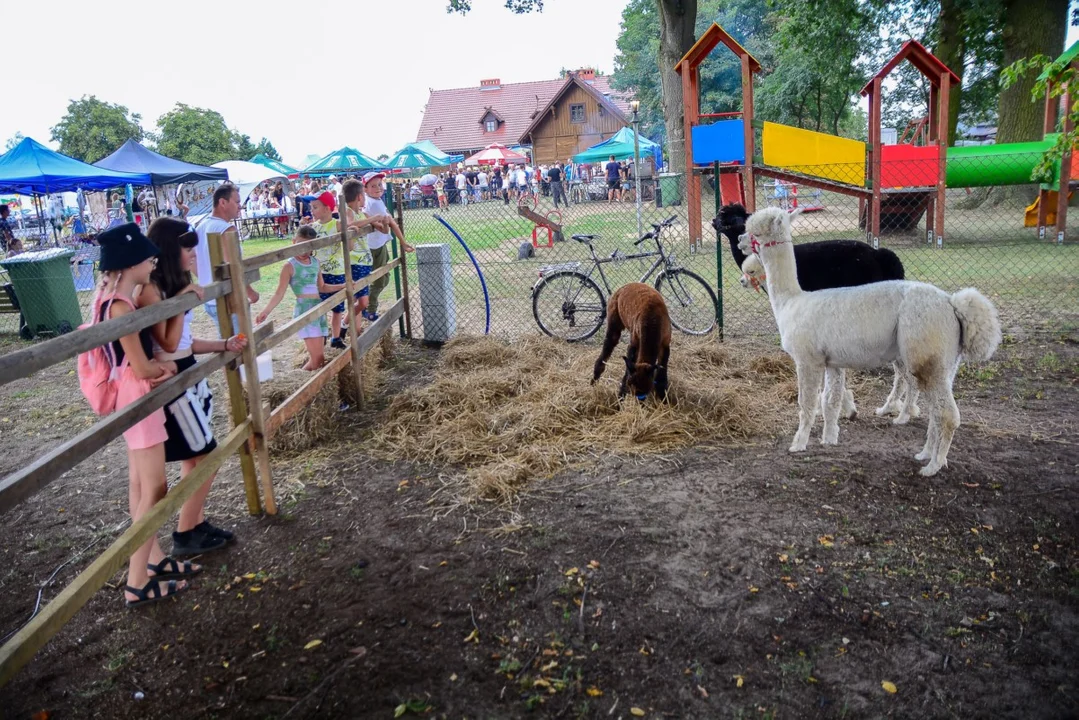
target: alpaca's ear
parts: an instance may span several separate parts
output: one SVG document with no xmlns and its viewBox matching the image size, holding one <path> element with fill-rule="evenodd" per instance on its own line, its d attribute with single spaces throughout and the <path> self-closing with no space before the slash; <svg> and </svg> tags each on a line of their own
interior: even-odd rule
<svg viewBox="0 0 1079 720">
<path fill-rule="evenodd" d="M 772 239 L 780 239 L 784 237 L 785 231 L 784 222 L 786 218 L 786 214 L 785 212 L 781 214 L 775 214 L 772 218 L 770 225 L 771 225 L 769 234 Z"/>
<path fill-rule="evenodd" d="M 803 207 L 798 207 L 789 213 L 789 218 L 792 224 L 795 218 L 800 215 L 803 211 Z"/>
</svg>

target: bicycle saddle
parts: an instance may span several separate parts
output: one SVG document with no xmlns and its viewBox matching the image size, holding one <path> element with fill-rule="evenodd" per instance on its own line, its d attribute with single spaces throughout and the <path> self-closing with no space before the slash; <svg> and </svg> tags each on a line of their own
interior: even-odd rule
<svg viewBox="0 0 1079 720">
<path fill-rule="evenodd" d="M 599 237 L 599 235 L 593 234 L 577 234 L 570 237 L 575 240 L 586 244 L 590 244 L 592 240 L 593 240 Z"/>
</svg>

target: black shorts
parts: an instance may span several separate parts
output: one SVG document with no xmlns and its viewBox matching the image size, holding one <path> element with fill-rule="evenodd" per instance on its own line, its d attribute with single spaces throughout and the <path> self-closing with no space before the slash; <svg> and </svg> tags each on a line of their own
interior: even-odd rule
<svg viewBox="0 0 1079 720">
<path fill-rule="evenodd" d="M 213 432 L 213 398 L 205 378 L 164 407 L 166 418 L 165 427 L 168 435 L 165 445 L 166 462 L 179 462 L 208 454 L 217 447 Z M 180 373 L 196 364 L 194 355 L 175 360 Z"/>
<path fill-rule="evenodd" d="M 607 179 L 607 186 L 609 190 L 618 190 L 620 187 L 620 183 L 619 179 Z"/>
</svg>

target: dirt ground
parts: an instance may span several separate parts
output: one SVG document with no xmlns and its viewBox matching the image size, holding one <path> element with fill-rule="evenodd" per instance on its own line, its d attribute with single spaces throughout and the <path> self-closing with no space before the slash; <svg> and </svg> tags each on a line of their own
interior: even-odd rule
<svg viewBox="0 0 1079 720">
<path fill-rule="evenodd" d="M 448 480 L 460 469 L 384 462 L 365 454 L 364 440 L 394 390 L 429 379 L 439 351 L 400 344 L 368 413 L 343 413 L 341 441 L 290 459 L 274 459 L 282 510 L 275 518 L 246 516 L 235 461 L 229 462 L 210 499 L 211 515 L 241 538 L 235 547 L 204 557 L 205 571 L 179 599 L 135 612 L 123 609 L 118 590 L 104 588 L 0 695 L 0 715 L 23 719 L 45 710 L 50 718 L 508 718 L 512 717 L 619 718 L 971 717 L 1062 718 L 1079 715 L 1079 484 L 1079 337 L 1071 334 L 1041 339 L 1010 339 L 990 364 L 960 372 L 956 394 L 963 417 L 946 471 L 927 481 L 916 474 L 925 421 L 898 428 L 871 413 L 887 393 L 890 376 L 876 375 L 858 387 L 859 418 L 841 426 L 840 446 L 793 455 L 785 451 L 797 420 L 795 406 L 773 436 L 735 447 L 696 447 L 670 455 L 634 461 L 602 453 L 534 486 L 511 507 L 459 503 Z M 7 515 L 0 557 L 0 633 L 17 628 L 33 610 L 37 590 L 65 560 L 43 597 L 48 601 L 119 532 L 125 520 L 127 476 L 122 445 L 116 443 Z M 0 472 L 5 474 L 90 420 L 66 364 L 6 387 L 0 402 Z"/>
</svg>

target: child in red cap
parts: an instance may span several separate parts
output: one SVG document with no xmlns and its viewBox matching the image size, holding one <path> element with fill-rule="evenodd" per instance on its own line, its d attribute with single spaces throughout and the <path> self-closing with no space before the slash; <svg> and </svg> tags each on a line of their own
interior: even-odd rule
<svg viewBox="0 0 1079 720">
<path fill-rule="evenodd" d="M 336 198 L 330 191 L 324 191 L 309 203 L 312 215 L 312 225 L 319 236 L 329 236 L 340 232 L 339 221 L 332 216 L 336 208 Z M 341 285 L 345 283 L 345 269 L 341 249 L 335 244 L 316 251 L 315 256 L 320 266 L 325 283 L 329 285 Z M 332 309 L 331 324 L 331 347 L 344 350 L 345 346 L 339 336 L 341 330 L 345 305 L 343 301 Z M 333 293 L 319 292 L 321 300 L 327 300 Z"/>
</svg>

